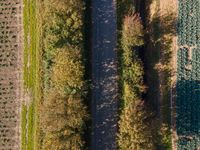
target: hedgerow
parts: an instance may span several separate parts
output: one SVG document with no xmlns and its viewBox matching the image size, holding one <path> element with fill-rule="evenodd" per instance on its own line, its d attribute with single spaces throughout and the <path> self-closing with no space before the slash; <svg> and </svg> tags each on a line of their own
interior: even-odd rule
<svg viewBox="0 0 200 150">
<path fill-rule="evenodd" d="M 45 13 L 43 21 L 43 42 L 44 46 L 43 48 L 44 62 L 43 60 L 44 68 L 44 97 L 41 106 L 40 126 L 41 130 L 41 137 L 40 141 L 41 149 L 56 150 L 54 149 L 60 150 L 65 149 L 76 150 L 85 149 L 85 144 L 83 137 L 85 126 L 85 122 L 88 118 L 87 109 L 84 102 L 86 82 L 85 83 L 84 77 L 85 71 L 83 59 L 83 26 L 84 4 L 83 0 L 72 1 L 72 0 L 67 1 L 63 0 L 47 0 L 43 2 L 45 7 L 44 13 Z"/>
<path fill-rule="evenodd" d="M 69 46 L 75 46 L 81 49 L 83 48 L 83 19 L 84 7 L 84 3 L 82 0 L 74 1 L 56 0 L 58 1 L 51 0 L 50 1 L 46 2 L 46 6 L 44 22 L 44 47 L 44 68 L 46 72 L 45 77 L 45 88 L 48 88 L 50 83 L 49 82 L 50 75 L 49 73 L 51 66 L 53 62 L 54 57 L 57 53 L 57 48 L 61 48 L 68 45 Z"/>
<path fill-rule="evenodd" d="M 144 45 L 143 35 L 144 37 L 144 32 L 139 15 L 137 14 L 131 14 L 126 16 L 125 16 L 122 28 L 121 46 L 122 46 L 122 87 L 123 92 L 122 93 L 122 99 L 123 103 L 119 123 L 118 143 L 119 149 L 124 150 L 134 149 L 135 150 L 142 150 L 146 149 L 151 150 L 155 149 L 152 138 L 151 131 L 149 128 L 149 122 L 147 121 L 149 116 L 145 106 L 145 102 L 141 98 L 142 94 L 145 90 L 145 87 L 143 83 L 143 73 L 144 75 L 142 63 L 138 56 L 138 47 Z"/>
</svg>

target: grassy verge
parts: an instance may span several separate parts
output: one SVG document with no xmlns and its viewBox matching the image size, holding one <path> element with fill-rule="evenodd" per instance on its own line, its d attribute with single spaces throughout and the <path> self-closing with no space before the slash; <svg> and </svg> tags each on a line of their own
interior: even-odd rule
<svg viewBox="0 0 200 150">
<path fill-rule="evenodd" d="M 37 144 L 36 136 L 37 122 L 37 118 L 38 114 L 37 112 L 38 108 L 38 104 L 40 97 L 40 66 L 39 68 L 40 61 L 39 40 L 39 33 L 37 17 L 37 0 L 24 0 L 23 20 L 24 26 L 24 75 L 23 73 L 24 79 L 24 85 L 27 97 L 25 97 L 22 110 L 22 134 L 21 149 L 24 150 L 28 149 L 29 150 L 35 149 Z M 28 129 L 25 128 L 28 127 Z"/>
<path fill-rule="evenodd" d="M 22 150 L 25 150 L 26 148 L 26 121 L 27 107 L 24 105 L 22 105 L 22 111 L 21 115 L 22 119 L 21 122 L 22 130 L 21 134 L 22 132 L 22 140 L 21 144 Z"/>
<path fill-rule="evenodd" d="M 28 136 L 27 139 L 28 137 L 27 144 L 27 149 L 29 150 L 34 149 L 34 123 L 35 119 L 34 121 L 35 116 L 33 115 L 35 115 L 34 112 L 34 104 L 32 103 L 29 107 L 27 114 L 28 112 L 28 118 L 27 122 L 28 126 L 28 133 L 27 131 Z"/>
</svg>

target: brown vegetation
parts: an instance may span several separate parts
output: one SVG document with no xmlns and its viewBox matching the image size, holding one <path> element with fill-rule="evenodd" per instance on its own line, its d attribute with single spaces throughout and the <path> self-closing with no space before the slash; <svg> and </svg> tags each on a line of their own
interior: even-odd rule
<svg viewBox="0 0 200 150">
<path fill-rule="evenodd" d="M 45 14 L 43 17 L 43 41 L 44 45 L 43 49 L 44 59 L 44 78 L 44 89 L 45 87 L 44 96 L 40 110 L 40 149 L 58 150 L 66 149 L 75 150 L 85 149 L 85 142 L 83 138 L 85 127 L 85 123 L 88 118 L 88 115 L 84 100 L 86 93 L 86 83 L 84 79 L 85 70 L 83 60 L 83 26 L 84 4 L 83 0 L 74 1 L 56 0 L 51 0 L 49 1 L 44 1 L 43 5 Z"/>
<path fill-rule="evenodd" d="M 42 109 L 42 114 L 43 112 L 41 123 L 43 126 L 43 130 L 45 133 L 45 137 L 43 142 L 44 144 L 43 149 L 47 150 L 54 150 L 58 149 L 59 150 L 64 149 L 79 150 L 83 147 L 85 143 L 82 139 L 83 132 L 84 120 L 87 119 L 86 107 L 84 105 L 81 100 L 80 95 L 70 95 L 68 96 L 64 95 L 55 89 L 51 89 L 45 99 Z"/>
<path fill-rule="evenodd" d="M 139 15 L 137 14 L 132 14 L 125 17 L 122 29 L 122 36 L 121 40 L 122 52 L 122 91 L 123 89 L 122 96 L 123 105 L 122 107 L 119 124 L 119 130 L 118 139 L 119 149 L 123 150 L 127 149 L 142 150 L 146 149 L 151 150 L 155 148 L 153 143 L 152 138 L 151 130 L 149 130 L 149 125 L 148 119 L 151 115 L 147 111 L 143 100 L 141 100 L 142 93 L 145 91 L 145 87 L 143 83 L 143 69 L 141 61 L 138 56 L 137 47 L 144 45 L 143 35 L 144 37 L 144 32 Z"/>
</svg>

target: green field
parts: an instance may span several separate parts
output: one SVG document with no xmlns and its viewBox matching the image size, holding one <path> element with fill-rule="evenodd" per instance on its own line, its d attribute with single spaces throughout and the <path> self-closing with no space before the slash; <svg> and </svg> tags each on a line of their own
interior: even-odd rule
<svg viewBox="0 0 200 150">
<path fill-rule="evenodd" d="M 40 97 L 40 70 L 39 65 L 40 61 L 39 44 L 39 30 L 36 5 L 37 5 L 37 0 L 24 0 L 23 20 L 24 28 L 24 75 L 23 73 L 25 91 L 27 96 L 25 96 L 23 105 L 22 110 L 22 134 L 21 149 L 24 150 L 28 149 L 29 150 L 36 149 L 37 142 L 36 138 L 37 120 L 37 116 L 38 116 L 37 112 L 37 108 Z"/>
<path fill-rule="evenodd" d="M 179 8 L 178 21 L 179 23 L 177 27 L 178 35 L 178 44 L 179 48 L 177 54 L 177 77 L 176 90 L 177 94 L 176 105 L 176 111 L 177 115 L 176 122 L 177 136 L 178 134 L 177 149 L 180 150 L 186 149 L 189 150 L 194 150 L 200 148 L 200 116 L 200 76 L 200 42 L 199 38 L 200 32 L 200 19 L 199 21 L 200 13 L 200 9 L 199 11 L 200 4 L 199 0 L 191 0 L 181 1 L 179 0 Z"/>
</svg>

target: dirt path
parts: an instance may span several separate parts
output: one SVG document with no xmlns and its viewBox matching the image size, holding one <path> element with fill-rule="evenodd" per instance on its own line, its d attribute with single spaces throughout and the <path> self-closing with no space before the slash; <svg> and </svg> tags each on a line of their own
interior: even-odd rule
<svg viewBox="0 0 200 150">
<path fill-rule="evenodd" d="M 176 71 L 176 66 L 177 44 L 176 22 L 177 16 L 177 0 L 153 0 L 149 6 L 150 8 L 149 19 L 151 30 L 150 29 L 151 36 L 153 43 L 153 49 L 154 55 L 158 54 L 157 59 L 154 65 L 156 70 L 158 74 L 157 82 L 158 80 L 158 96 L 155 98 L 158 98 L 159 120 L 160 125 L 161 129 L 165 129 L 162 127 L 165 127 L 167 134 L 173 133 L 172 142 L 173 149 L 176 149 L 175 142 L 176 135 L 174 131 L 174 125 L 175 121 L 173 116 L 175 115 L 175 109 L 173 109 L 175 105 L 175 93 Z"/>
<path fill-rule="evenodd" d="M 21 102 L 23 98 L 23 87 L 22 74 L 23 76 L 22 69 L 23 43 L 22 32 L 23 28 L 22 23 L 22 0 L 7 0 L 0 2 L 1 13 L 0 18 L 0 26 L 1 30 L 0 33 L 1 37 L 0 50 L 0 150 L 19 150 L 21 142 L 21 124 L 20 120 L 21 112 Z"/>
<path fill-rule="evenodd" d="M 91 150 L 112 150 L 116 149 L 116 135 L 117 131 L 118 111 L 118 97 L 117 92 L 118 94 L 117 75 L 117 63 L 116 40 L 116 3 L 112 0 L 93 0 L 92 6 L 93 10 L 92 9 L 93 16 L 92 14 L 93 27 L 92 56 L 92 77 L 93 81 L 92 100 L 92 133 L 93 131 L 92 137 Z"/>
<path fill-rule="evenodd" d="M 176 32 L 176 25 L 178 14 L 178 0 L 165 0 L 167 1 L 160 0 L 160 16 L 169 16 L 175 21 L 171 22 L 174 23 L 170 26 L 168 26 L 172 29 L 172 32 L 170 32 L 164 37 L 167 39 L 171 39 L 171 43 L 170 48 L 172 53 L 171 55 L 170 62 L 169 66 L 170 65 L 172 70 L 171 79 L 170 99 L 171 117 L 171 122 L 172 140 L 172 146 L 173 150 L 175 150 L 177 149 L 176 144 L 177 139 L 175 115 L 176 115 L 175 109 L 176 105 L 176 79 L 177 61 L 177 48 L 178 50 L 177 43 L 177 33 L 171 33 L 174 32 Z M 160 78 L 161 85 L 164 78 L 161 71 Z M 166 58 L 162 58 L 160 62 L 164 62 L 164 59 Z M 163 24 L 166 24 L 166 22 L 163 22 Z M 170 20 L 167 21 L 170 22 Z M 161 91 L 162 93 L 162 90 Z"/>
</svg>

